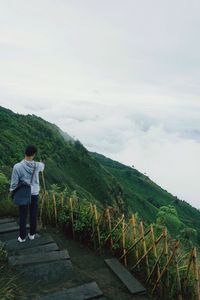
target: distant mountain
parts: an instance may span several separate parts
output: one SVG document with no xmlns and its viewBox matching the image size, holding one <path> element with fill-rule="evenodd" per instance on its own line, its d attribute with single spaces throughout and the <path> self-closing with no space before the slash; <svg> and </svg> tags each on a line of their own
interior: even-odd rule
<svg viewBox="0 0 200 300">
<path fill-rule="evenodd" d="M 197 230 L 199 241 L 200 239 L 200 212 L 184 201 L 182 201 L 172 195 L 152 181 L 146 176 L 133 168 L 112 160 L 100 154 L 89 152 L 79 141 L 75 140 L 55 125 L 48 122 L 34 115 L 25 115 L 17 114 L 5 108 L 0 107 L 0 172 L 5 174 L 9 179 L 12 167 L 16 162 L 23 159 L 25 145 L 32 143 L 38 146 L 38 160 L 44 160 L 46 166 L 45 175 L 48 188 L 52 184 L 57 184 L 63 189 L 66 185 L 70 191 L 76 190 L 79 197 L 94 201 L 101 207 L 107 205 L 111 205 L 128 214 L 133 211 L 138 213 L 139 217 L 143 219 L 146 223 L 155 222 L 158 211 L 161 206 L 173 205 L 176 209 L 181 222 L 186 227 L 191 227 Z"/>
</svg>

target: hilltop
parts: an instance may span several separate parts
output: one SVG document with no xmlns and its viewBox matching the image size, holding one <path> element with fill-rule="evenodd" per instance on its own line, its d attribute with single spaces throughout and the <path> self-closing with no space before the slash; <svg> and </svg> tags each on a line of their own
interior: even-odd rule
<svg viewBox="0 0 200 300">
<path fill-rule="evenodd" d="M 46 165 L 45 174 L 47 188 L 50 188 L 52 184 L 57 184 L 61 190 L 67 187 L 70 192 L 75 191 L 80 199 L 86 199 L 96 203 L 100 208 L 108 205 L 113 206 L 122 211 L 127 215 L 132 212 L 137 213 L 139 217 L 147 223 L 155 222 L 159 211 L 161 207 L 171 205 L 175 207 L 180 221 L 180 228 L 188 227 L 196 229 L 200 239 L 200 212 L 189 204 L 179 199 L 160 187 L 149 178 L 137 170 L 133 168 L 112 160 L 100 154 L 90 152 L 83 146 L 81 142 L 70 137 L 67 133 L 63 133 L 61 129 L 56 126 L 35 115 L 25 115 L 17 114 L 6 108 L 0 107 L 0 126 L 1 130 L 0 141 L 0 173 L 3 173 L 9 180 L 13 164 L 22 159 L 25 146 L 31 143 L 38 145 L 38 152 L 37 159 L 44 161 Z M 176 228 L 169 224 L 169 229 L 176 232 Z"/>
</svg>

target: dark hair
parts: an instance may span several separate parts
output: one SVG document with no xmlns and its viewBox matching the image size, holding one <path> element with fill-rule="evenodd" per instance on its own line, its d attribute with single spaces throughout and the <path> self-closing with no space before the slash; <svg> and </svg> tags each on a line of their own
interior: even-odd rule
<svg viewBox="0 0 200 300">
<path fill-rule="evenodd" d="M 36 146 L 32 145 L 28 145 L 25 150 L 25 155 L 28 156 L 32 156 L 37 153 L 37 149 Z"/>
</svg>

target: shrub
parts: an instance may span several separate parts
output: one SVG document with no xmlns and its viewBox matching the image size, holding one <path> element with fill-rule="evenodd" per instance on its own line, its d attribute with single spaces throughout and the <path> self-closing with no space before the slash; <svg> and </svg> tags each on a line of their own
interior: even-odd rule
<svg viewBox="0 0 200 300">
<path fill-rule="evenodd" d="M 4 195 L 8 193 L 9 186 L 9 182 L 6 176 L 2 173 L 0 173 L 0 196 Z"/>
</svg>

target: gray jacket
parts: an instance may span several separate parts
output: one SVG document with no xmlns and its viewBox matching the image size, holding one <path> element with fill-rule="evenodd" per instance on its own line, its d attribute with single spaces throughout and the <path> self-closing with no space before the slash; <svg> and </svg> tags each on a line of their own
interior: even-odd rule
<svg viewBox="0 0 200 300">
<path fill-rule="evenodd" d="M 44 163 L 40 162 L 36 162 L 33 160 L 29 161 L 24 159 L 20 162 L 14 165 L 11 178 L 10 191 L 12 191 L 17 187 L 19 180 L 24 181 L 30 184 L 31 179 L 33 171 L 34 171 L 34 164 L 35 166 L 35 171 L 32 182 L 31 187 L 31 194 L 34 195 L 38 195 L 39 193 L 40 188 L 39 183 L 39 172 L 43 171 L 44 169 Z"/>
</svg>

